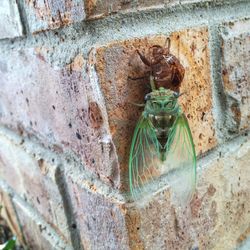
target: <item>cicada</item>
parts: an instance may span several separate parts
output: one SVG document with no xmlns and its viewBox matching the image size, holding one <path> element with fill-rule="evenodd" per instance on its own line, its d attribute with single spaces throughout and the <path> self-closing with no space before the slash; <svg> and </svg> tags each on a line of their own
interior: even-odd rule
<svg viewBox="0 0 250 250">
<path fill-rule="evenodd" d="M 157 186 L 162 179 L 164 183 L 169 184 L 173 190 L 176 196 L 182 199 L 190 199 L 195 188 L 196 176 L 196 154 L 191 132 L 187 119 L 178 102 L 178 98 L 182 95 L 164 87 L 156 88 L 153 75 L 150 75 L 150 82 L 152 91 L 145 96 L 145 105 L 142 113 L 136 126 L 132 140 L 129 159 L 129 183 L 130 191 L 134 199 L 138 199 L 143 195 L 150 193 L 153 186 Z"/>
</svg>

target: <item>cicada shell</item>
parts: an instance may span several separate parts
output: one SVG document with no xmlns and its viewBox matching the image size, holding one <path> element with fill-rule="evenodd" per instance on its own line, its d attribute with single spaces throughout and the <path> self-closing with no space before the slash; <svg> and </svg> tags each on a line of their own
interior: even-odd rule
<svg viewBox="0 0 250 250">
<path fill-rule="evenodd" d="M 154 80 L 155 88 L 163 87 L 168 89 L 172 89 L 178 91 L 185 74 L 185 70 L 183 66 L 178 59 L 174 55 L 170 53 L 170 40 L 168 37 L 165 47 L 158 45 L 154 45 L 148 50 L 147 57 L 139 51 L 137 49 L 137 52 L 141 59 L 144 64 L 148 67 L 148 71 L 146 73 L 147 76 L 151 76 Z"/>
</svg>

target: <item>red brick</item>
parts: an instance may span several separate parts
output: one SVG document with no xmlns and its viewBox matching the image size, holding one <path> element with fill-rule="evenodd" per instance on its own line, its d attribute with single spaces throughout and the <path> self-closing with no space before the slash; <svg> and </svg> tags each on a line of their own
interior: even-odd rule
<svg viewBox="0 0 250 250">
<path fill-rule="evenodd" d="M 1 178 L 5 180 L 13 189 L 39 212 L 65 239 L 69 241 L 70 239 L 70 234 L 68 230 L 67 221 L 63 205 L 63 200 L 57 185 L 56 185 L 55 181 L 56 169 L 58 168 L 45 160 L 29 154 L 24 151 L 21 145 L 16 145 L 2 135 L 0 135 L 0 172 Z"/>
<path fill-rule="evenodd" d="M 111 13 L 115 13 L 121 10 L 122 9 L 126 9 L 130 7 L 131 7 L 131 5 L 132 1 L 119 1 L 113 0 L 109 1 L 105 0 L 86 0 L 85 3 L 85 8 L 87 16 L 88 19 L 99 18 L 107 15 Z"/>
<path fill-rule="evenodd" d="M 29 249 L 38 249 L 45 250 L 52 249 L 59 250 L 63 249 L 68 250 L 73 250 L 72 246 L 64 242 L 64 240 L 57 235 L 54 230 L 39 217 L 35 214 L 33 214 L 31 209 L 25 206 L 25 204 L 16 199 L 13 200 L 15 208 L 17 213 L 18 219 L 22 229 L 22 233 L 25 239 L 25 242 Z"/>
<path fill-rule="evenodd" d="M 232 22 L 225 24 L 222 29 L 223 33 L 222 34 L 223 43 L 222 52 L 222 61 L 223 83 L 224 89 L 228 99 L 228 114 L 231 114 L 234 122 L 234 127 L 230 129 L 235 132 L 242 131 L 250 129 L 250 83 L 250 35 L 249 31 L 250 27 L 250 20 L 241 20 L 243 21 Z"/>
<path fill-rule="evenodd" d="M 80 55 L 76 56 L 71 64 L 55 68 L 47 62 L 44 55 L 49 51 L 42 47 L 35 49 L 31 48 L 10 53 L 8 56 L 3 56 L 0 65 L 1 84 L 0 95 L 0 122 L 16 129 L 28 131 L 29 134 L 34 135 L 41 139 L 43 143 L 55 151 L 62 152 L 69 150 L 79 156 L 85 168 L 89 169 L 106 182 L 117 187 L 119 184 L 119 170 L 114 146 L 110 136 L 106 113 L 106 109 L 99 88 L 95 74 L 94 69 L 90 67 L 86 68 L 84 58 Z M 85 73 L 87 71 L 89 75 Z"/>
</svg>

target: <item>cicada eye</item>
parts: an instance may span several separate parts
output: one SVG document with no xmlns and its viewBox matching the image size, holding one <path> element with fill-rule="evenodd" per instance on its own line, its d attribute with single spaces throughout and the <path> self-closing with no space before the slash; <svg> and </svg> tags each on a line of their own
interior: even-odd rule
<svg viewBox="0 0 250 250">
<path fill-rule="evenodd" d="M 146 94 L 145 98 L 144 96 L 145 101 L 146 101 L 151 99 L 150 92 L 149 94 Z"/>
</svg>

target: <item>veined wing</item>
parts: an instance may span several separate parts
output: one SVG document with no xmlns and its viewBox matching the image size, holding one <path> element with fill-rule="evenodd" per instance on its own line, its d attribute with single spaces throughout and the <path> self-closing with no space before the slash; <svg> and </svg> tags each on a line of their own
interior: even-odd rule
<svg viewBox="0 0 250 250">
<path fill-rule="evenodd" d="M 160 152 L 161 146 L 157 138 L 154 126 L 153 125 L 150 120 L 142 115 L 136 126 L 134 134 L 132 141 L 129 160 L 129 184 L 131 193 L 134 199 L 138 199 L 140 195 L 147 193 L 147 185 L 155 176 L 159 176 L 159 168 L 158 168 L 161 163 L 160 158 Z"/>
<path fill-rule="evenodd" d="M 175 122 L 169 134 L 167 143 L 165 147 L 166 149 L 166 160 L 164 163 L 164 168 L 162 168 L 162 175 L 167 175 L 168 182 L 173 192 L 175 197 L 177 197 L 179 202 L 186 204 L 190 200 L 195 189 L 196 179 L 196 157 L 194 145 L 190 129 L 185 115 L 182 113 L 177 116 L 177 117 Z"/>
</svg>

